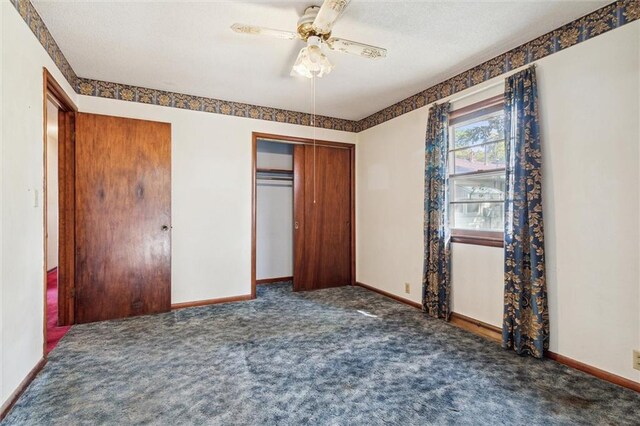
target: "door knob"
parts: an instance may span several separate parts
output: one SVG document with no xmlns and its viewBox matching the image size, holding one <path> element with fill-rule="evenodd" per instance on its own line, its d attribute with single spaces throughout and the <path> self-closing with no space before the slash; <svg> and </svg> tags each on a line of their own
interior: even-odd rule
<svg viewBox="0 0 640 426">
<path fill-rule="evenodd" d="M 162 225 L 161 230 L 164 231 L 168 231 L 169 227 L 168 225 Z"/>
<path fill-rule="evenodd" d="M 299 228 L 299 222 L 297 221 L 295 221 L 294 225 L 294 229 L 298 230 Z"/>
</svg>

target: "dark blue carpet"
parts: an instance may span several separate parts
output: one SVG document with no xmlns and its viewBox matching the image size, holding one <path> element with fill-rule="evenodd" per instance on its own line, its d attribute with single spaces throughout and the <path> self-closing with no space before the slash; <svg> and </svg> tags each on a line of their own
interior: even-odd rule
<svg viewBox="0 0 640 426">
<path fill-rule="evenodd" d="M 255 301 L 180 310 L 165 314 L 75 326 L 51 354 L 50 360 L 2 424 L 6 425 L 87 424 L 208 424 L 287 425 L 310 424 L 332 425 L 517 424 L 640 424 L 640 395 L 547 360 L 540 361 L 505 352 L 496 344 L 440 321 L 426 319 L 421 312 L 360 288 L 347 287 L 304 293 L 292 293 L 290 284 L 260 286 Z"/>
</svg>

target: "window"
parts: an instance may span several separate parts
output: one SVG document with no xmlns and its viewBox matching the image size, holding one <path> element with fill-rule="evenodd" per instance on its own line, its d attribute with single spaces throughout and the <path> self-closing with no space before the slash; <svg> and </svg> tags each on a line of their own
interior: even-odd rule
<svg viewBox="0 0 640 426">
<path fill-rule="evenodd" d="M 452 231 L 452 241 L 497 246 L 502 246 L 504 227 L 505 164 L 504 114 L 502 94 L 477 104 L 452 112 L 450 116 L 449 144 L 449 224 Z"/>
</svg>

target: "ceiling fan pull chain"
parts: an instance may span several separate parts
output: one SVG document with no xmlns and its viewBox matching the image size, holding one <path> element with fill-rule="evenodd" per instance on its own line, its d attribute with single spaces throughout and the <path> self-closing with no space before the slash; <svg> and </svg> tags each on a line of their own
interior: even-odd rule
<svg viewBox="0 0 640 426">
<path fill-rule="evenodd" d="M 313 146 L 313 203 L 316 204 L 316 76 L 317 75 L 313 74 L 312 79 L 312 89 L 313 111 Z"/>
</svg>

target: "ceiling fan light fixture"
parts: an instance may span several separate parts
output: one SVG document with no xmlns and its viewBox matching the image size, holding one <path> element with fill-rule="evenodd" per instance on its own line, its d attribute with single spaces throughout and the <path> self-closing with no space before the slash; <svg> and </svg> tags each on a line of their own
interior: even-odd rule
<svg viewBox="0 0 640 426">
<path fill-rule="evenodd" d="M 290 73 L 291 76 L 301 76 L 311 79 L 316 76 L 321 77 L 331 72 L 333 65 L 323 52 L 324 46 L 331 51 L 345 53 L 373 60 L 386 57 L 388 51 L 383 48 L 358 42 L 335 37 L 331 35 L 334 24 L 344 11 L 351 0 L 323 0 L 322 6 L 311 6 L 307 7 L 297 23 L 297 32 L 286 31 L 244 24 L 236 23 L 231 26 L 232 30 L 239 33 L 266 36 L 277 38 L 293 40 L 302 40 L 308 44 L 301 49 Z"/>
<path fill-rule="evenodd" d="M 322 41 L 317 37 L 313 36 L 308 39 L 308 45 L 301 49 L 292 69 L 291 75 L 299 75 L 307 78 L 311 78 L 315 75 L 321 77 L 331 72 L 334 66 L 333 65 L 322 51 L 321 47 Z"/>
</svg>

